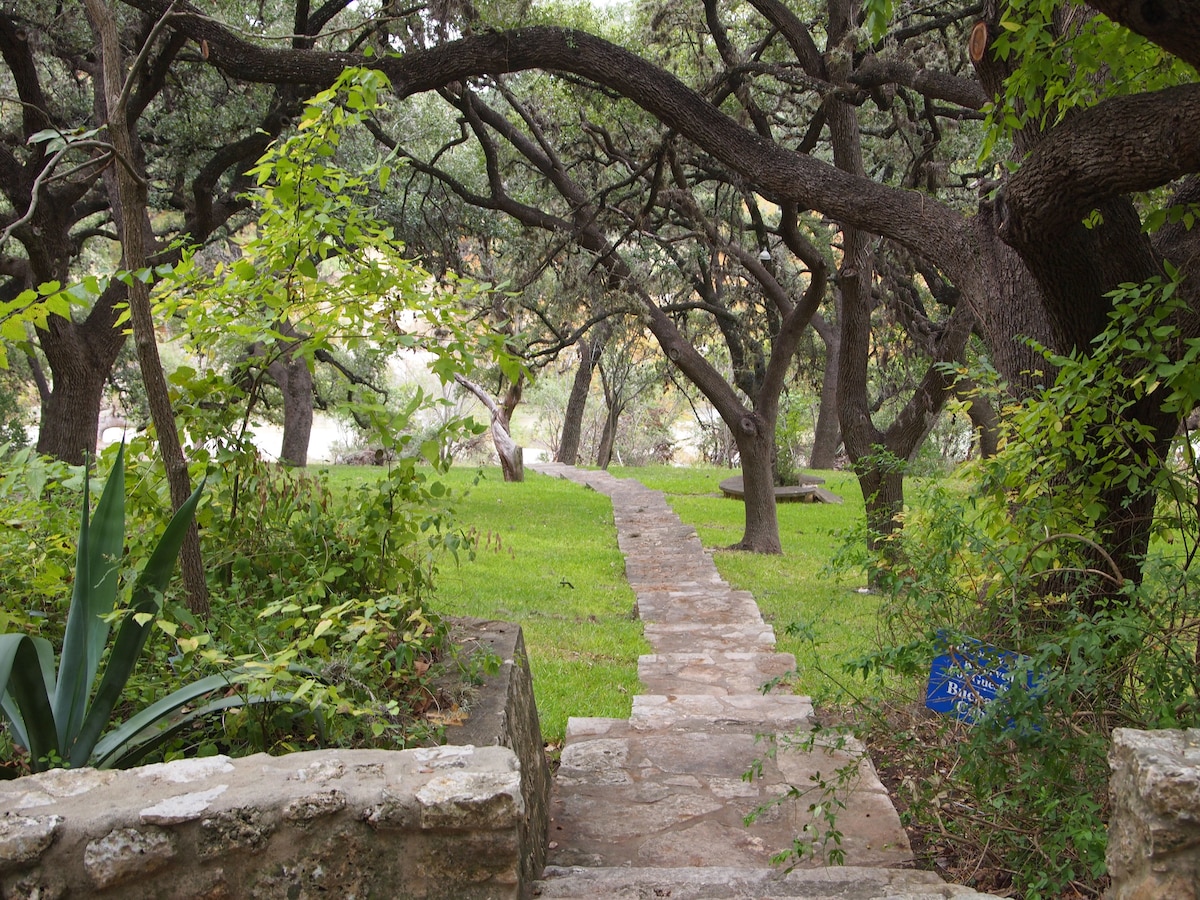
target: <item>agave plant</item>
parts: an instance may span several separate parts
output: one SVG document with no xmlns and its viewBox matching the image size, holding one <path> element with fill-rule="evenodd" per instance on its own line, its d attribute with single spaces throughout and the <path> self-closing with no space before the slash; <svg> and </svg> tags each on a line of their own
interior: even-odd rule
<svg viewBox="0 0 1200 900">
<path fill-rule="evenodd" d="M 112 715 L 161 609 L 163 593 L 173 572 L 183 537 L 192 520 L 203 489 L 203 483 L 172 518 L 133 587 L 129 610 L 120 620 L 102 675 L 96 680 L 110 633 L 110 619 L 118 593 L 118 579 L 124 536 L 124 451 L 121 447 L 90 524 L 86 478 L 78 546 L 75 579 L 62 648 L 56 671 L 53 646 L 45 639 L 24 634 L 0 633 L 0 710 L 15 742 L 28 750 L 34 772 L 58 766 L 114 767 L 133 764 L 166 738 L 197 717 L 243 702 L 239 697 L 221 698 L 198 707 L 192 705 L 230 685 L 220 674 L 198 679 L 124 721 L 111 726 Z"/>
</svg>

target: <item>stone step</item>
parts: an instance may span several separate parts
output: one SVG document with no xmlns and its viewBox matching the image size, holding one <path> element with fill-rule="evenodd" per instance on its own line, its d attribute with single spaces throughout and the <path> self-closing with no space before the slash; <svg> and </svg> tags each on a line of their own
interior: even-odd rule
<svg viewBox="0 0 1200 900">
<path fill-rule="evenodd" d="M 753 730 L 645 731 L 618 719 L 572 719 L 552 790 L 549 861 L 556 865 L 661 867 L 714 865 L 770 868 L 772 856 L 787 850 L 806 829 L 823 838 L 832 824 L 812 811 L 813 804 L 843 803 L 833 821 L 846 861 L 856 865 L 896 866 L 912 863 L 906 835 L 888 796 L 860 745 L 799 747 L 782 740 L 774 744 L 757 738 Z M 848 775 L 832 797 L 820 785 L 837 783 L 839 771 Z M 825 865 L 821 846 L 806 865 Z M 746 817 L 757 811 L 757 818 L 747 825 Z"/>
<path fill-rule="evenodd" d="M 808 728 L 811 724 L 813 710 L 811 697 L 787 694 L 747 694 L 720 696 L 689 694 L 644 694 L 634 696 L 630 725 L 638 731 L 696 731 L 762 733 L 770 734 Z"/>
<path fill-rule="evenodd" d="M 779 681 L 795 671 L 796 665 L 794 656 L 785 653 L 744 651 L 663 652 L 640 656 L 638 666 L 639 680 L 649 694 L 701 694 L 713 696 L 736 694 L 761 694 L 767 684 Z"/>
<path fill-rule="evenodd" d="M 717 588 L 687 588 L 653 591 L 640 589 L 636 589 L 639 618 L 645 622 L 676 624 L 739 624 L 760 625 L 764 622 L 757 605 L 751 596 L 740 592 Z"/>
<path fill-rule="evenodd" d="M 554 900 L 645 900 L 659 897 L 674 900 L 783 900 L 788 897 L 810 900 L 989 900 L 998 899 L 965 887 L 945 884 L 933 873 L 907 869 L 866 868 L 853 866 L 795 870 L 791 872 L 737 867 L 641 868 L 587 868 L 550 866 L 534 887 L 534 896 Z"/>
<path fill-rule="evenodd" d="M 727 651 L 770 652 L 776 646 L 775 634 L 772 626 L 762 622 L 718 624 L 645 622 L 643 629 L 644 637 L 659 653 Z"/>
<path fill-rule="evenodd" d="M 628 729 L 628 719 L 593 717 L 569 717 L 566 729 L 564 744 L 571 743 L 575 738 L 607 735 L 615 729 Z"/>
</svg>

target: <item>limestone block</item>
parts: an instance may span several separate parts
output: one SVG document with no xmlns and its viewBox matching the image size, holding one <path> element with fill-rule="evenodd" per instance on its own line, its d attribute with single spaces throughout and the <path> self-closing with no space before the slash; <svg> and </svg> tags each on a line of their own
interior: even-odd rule
<svg viewBox="0 0 1200 900">
<path fill-rule="evenodd" d="M 64 821 L 63 817 L 55 815 L 36 817 L 7 815 L 0 818 L 0 872 L 22 867 L 40 858 L 42 854 L 53 842 Z"/>
<path fill-rule="evenodd" d="M 213 777 L 228 774 L 235 770 L 232 761 L 228 756 L 218 755 L 210 757 L 185 759 L 162 763 L 152 764 L 140 767 L 136 771 L 140 778 L 170 783 L 189 783 L 203 781 Z"/>
<path fill-rule="evenodd" d="M 224 810 L 202 819 L 197 840 L 197 853 L 202 860 L 239 850 L 256 850 L 266 842 L 274 830 L 274 825 L 263 810 L 245 807 Z"/>
<path fill-rule="evenodd" d="M 441 774 L 429 780 L 415 795 L 421 806 L 421 823 L 424 828 L 464 829 L 468 827 L 479 829 L 494 829 L 515 828 L 524 816 L 524 810 L 519 771 L 507 772 L 458 771 Z"/>
<path fill-rule="evenodd" d="M 385 791 L 381 801 L 368 807 L 363 814 L 363 820 L 371 827 L 377 829 L 415 829 L 420 827 L 421 817 L 421 808 L 415 797 L 409 794 Z"/>
<path fill-rule="evenodd" d="M 303 823 L 339 812 L 345 808 L 347 802 L 345 794 L 341 791 L 334 789 L 327 791 L 304 796 L 291 801 L 285 805 L 282 811 L 282 817 L 287 821 Z"/>
<path fill-rule="evenodd" d="M 1107 863 L 1112 882 L 1109 896 L 1115 900 L 1157 897 L 1197 900 L 1200 896 L 1200 729 L 1147 731 L 1115 729 L 1109 759 L 1111 769 L 1110 790 L 1112 809 L 1110 820 Z"/>
<path fill-rule="evenodd" d="M 217 797 L 224 793 L 228 788 L 228 784 L 219 784 L 207 790 L 192 792 L 167 798 L 141 811 L 140 818 L 143 824 L 172 825 L 199 819 Z"/>
<path fill-rule="evenodd" d="M 84 867 L 96 888 L 104 889 L 147 875 L 167 865 L 175 854 L 174 840 L 167 831 L 154 827 L 145 829 L 123 828 L 113 830 L 101 838 L 88 843 L 84 856 Z"/>
</svg>

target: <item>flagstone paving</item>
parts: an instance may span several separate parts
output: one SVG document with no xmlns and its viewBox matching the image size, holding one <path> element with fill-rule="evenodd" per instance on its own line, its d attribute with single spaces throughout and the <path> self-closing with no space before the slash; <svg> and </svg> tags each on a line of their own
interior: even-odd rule
<svg viewBox="0 0 1200 900">
<path fill-rule="evenodd" d="M 783 680 L 796 669 L 793 656 L 775 651 L 774 631 L 762 618 L 752 595 L 726 585 L 691 527 L 682 524 L 661 493 L 608 474 L 550 463 L 528 467 L 543 474 L 566 478 L 611 497 L 620 546 L 646 638 L 655 652 L 639 659 L 639 676 L 645 692 L 635 697 L 630 719 L 570 718 L 552 794 L 549 863 L 535 891 L 544 898 L 716 898 L 768 900 L 787 897 L 914 900 L 987 897 L 968 888 L 943 883 L 935 874 L 914 870 L 911 849 L 896 812 L 863 747 L 852 741 L 801 746 L 812 727 L 812 703 Z M 789 874 L 770 861 L 809 829 L 824 837 L 830 823 L 810 808 L 828 809 L 831 798 L 821 787 L 848 780 L 834 818 L 844 865 L 830 866 L 821 847 Z"/>
</svg>

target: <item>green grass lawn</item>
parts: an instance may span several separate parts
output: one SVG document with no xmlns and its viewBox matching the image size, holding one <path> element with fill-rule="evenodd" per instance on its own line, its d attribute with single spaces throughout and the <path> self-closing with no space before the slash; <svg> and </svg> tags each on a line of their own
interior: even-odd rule
<svg viewBox="0 0 1200 900">
<path fill-rule="evenodd" d="M 637 692 L 636 657 L 650 650 L 633 615 L 634 597 L 625 580 L 623 559 L 617 548 L 611 506 L 608 498 L 570 482 L 529 473 L 524 484 L 504 484 L 498 468 L 486 468 L 480 481 L 475 467 L 455 468 L 446 479 L 457 496 L 459 526 L 473 538 L 476 558 L 443 561 L 432 606 L 442 614 L 510 620 L 522 625 L 530 658 L 545 739 L 561 741 L 568 716 L 629 716 L 632 695 Z M 796 655 L 799 675 L 795 689 L 825 701 L 846 700 L 865 689 L 842 671 L 843 662 L 872 647 L 879 598 L 856 592 L 866 581 L 860 573 L 835 578 L 828 567 L 846 532 L 862 523 L 863 503 L 855 479 L 848 473 L 823 473 L 829 488 L 846 499 L 843 505 L 792 503 L 778 505 L 783 556 L 767 556 L 721 550 L 741 539 L 744 522 L 742 502 L 725 498 L 716 486 L 731 470 L 716 468 L 612 468 L 612 473 L 663 491 L 681 520 L 695 527 L 705 547 L 713 550 L 717 567 L 732 587 L 752 591 L 766 619 L 775 626 L 779 650 Z M 383 470 L 334 467 L 333 482 L 350 484 Z"/>
<path fill-rule="evenodd" d="M 525 483 L 504 484 L 499 469 L 486 469 L 484 479 L 473 485 L 476 469 L 453 469 L 448 482 L 462 495 L 457 506 L 461 525 L 476 542 L 475 560 L 447 561 L 440 568 L 434 607 L 443 614 L 510 620 L 521 624 L 530 658 L 544 739 L 561 741 L 568 716 L 628 717 L 637 687 L 636 657 L 649 651 L 634 615 L 634 596 L 625 580 L 623 558 L 616 545 L 611 505 L 606 497 L 565 481 L 528 473 Z"/>
</svg>

